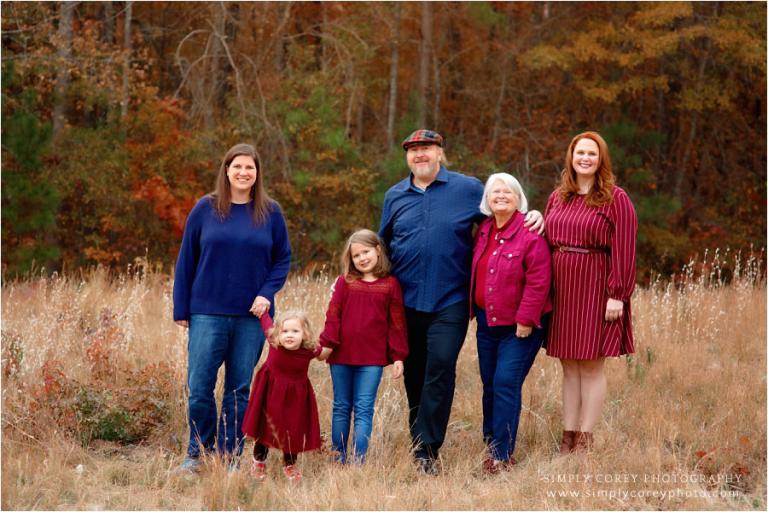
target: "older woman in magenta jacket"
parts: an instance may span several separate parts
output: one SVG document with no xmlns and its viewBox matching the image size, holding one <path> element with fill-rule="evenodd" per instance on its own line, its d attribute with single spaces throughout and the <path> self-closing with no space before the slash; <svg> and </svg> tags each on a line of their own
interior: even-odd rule
<svg viewBox="0 0 768 512">
<path fill-rule="evenodd" d="M 542 344 L 546 330 L 546 314 L 552 309 L 549 296 L 552 273 L 550 252 L 545 238 L 524 228 L 524 214 L 527 210 L 527 199 L 518 181 L 506 172 L 490 175 L 487 181 L 479 209 L 489 217 L 480 225 L 475 241 L 471 274 L 471 316 L 477 316 L 477 337 L 480 372 L 483 385 L 483 435 L 489 452 L 483 466 L 485 473 L 496 473 L 515 464 L 513 455 L 521 410 L 522 385 Z"/>
</svg>

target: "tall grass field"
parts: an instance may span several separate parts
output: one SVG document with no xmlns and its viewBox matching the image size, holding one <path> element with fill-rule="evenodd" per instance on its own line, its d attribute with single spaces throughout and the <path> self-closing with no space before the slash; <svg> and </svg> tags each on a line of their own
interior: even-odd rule
<svg viewBox="0 0 768 512">
<path fill-rule="evenodd" d="M 607 361 L 608 395 L 592 453 L 559 457 L 561 368 L 558 361 L 540 352 L 526 382 L 514 470 L 491 476 L 482 475 L 481 390 L 473 321 L 458 362 L 456 394 L 438 476 L 418 475 L 411 461 L 407 423 L 407 403 L 402 380 L 391 380 L 386 370 L 378 397 L 368 461 L 364 466 L 340 467 L 330 463 L 328 449 L 299 456 L 304 479 L 297 484 L 287 482 L 280 471 L 281 456 L 270 453 L 267 481 L 257 484 L 248 476 L 248 457 L 234 474 L 214 458 L 206 459 L 204 470 L 197 477 L 174 474 L 186 451 L 186 331 L 172 322 L 172 278 L 143 264 L 117 275 L 98 269 L 76 275 L 35 276 L 3 282 L 2 291 L 2 508 L 67 510 L 126 509 L 360 509 L 364 510 L 523 509 L 753 509 L 766 510 L 766 296 L 763 254 L 746 257 L 716 253 L 688 266 L 681 274 L 637 289 L 633 299 L 636 354 Z M 318 271 L 312 275 L 293 275 L 276 299 L 277 307 L 306 310 L 316 330 L 321 329 L 334 275 Z M 328 367 L 314 360 L 309 369 L 320 409 L 321 430 L 330 434 L 332 391 Z"/>
</svg>

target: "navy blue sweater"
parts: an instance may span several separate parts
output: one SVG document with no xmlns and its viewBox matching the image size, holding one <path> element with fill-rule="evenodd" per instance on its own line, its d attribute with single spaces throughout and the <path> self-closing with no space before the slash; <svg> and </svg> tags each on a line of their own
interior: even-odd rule
<svg viewBox="0 0 768 512">
<path fill-rule="evenodd" d="M 260 295 L 268 299 L 274 307 L 274 296 L 284 285 L 290 266 L 291 251 L 285 220 L 279 207 L 275 204 L 263 225 L 254 225 L 252 218 L 252 206 L 248 204 L 232 204 L 229 216 L 222 221 L 218 218 L 210 196 L 200 199 L 188 215 L 176 267 L 173 292 L 174 310 L 173 314 L 174 320 L 189 320 L 191 314 L 213 314 L 239 316 L 248 316 L 250 308 L 255 298 Z"/>
</svg>

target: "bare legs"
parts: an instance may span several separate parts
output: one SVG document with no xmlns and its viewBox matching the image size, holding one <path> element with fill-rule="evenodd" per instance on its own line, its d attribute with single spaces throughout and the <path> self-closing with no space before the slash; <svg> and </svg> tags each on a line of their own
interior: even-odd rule
<svg viewBox="0 0 768 512">
<path fill-rule="evenodd" d="M 604 358 L 593 360 L 561 360 L 563 371 L 562 393 L 563 399 L 563 418 L 564 430 L 573 431 L 592 432 L 601 415 L 607 388 L 607 383 L 604 371 Z"/>
</svg>

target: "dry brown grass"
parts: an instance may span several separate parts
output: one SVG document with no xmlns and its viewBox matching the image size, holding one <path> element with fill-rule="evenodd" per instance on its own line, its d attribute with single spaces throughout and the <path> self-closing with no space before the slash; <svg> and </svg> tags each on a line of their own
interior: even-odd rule
<svg viewBox="0 0 768 512">
<path fill-rule="evenodd" d="M 637 291 L 634 299 L 637 354 L 630 360 L 613 360 L 608 363 L 609 394 L 592 455 L 561 458 L 554 456 L 560 429 L 560 371 L 558 362 L 541 352 L 527 380 L 515 470 L 492 478 L 481 477 L 478 470 L 482 459 L 480 388 L 473 324 L 459 360 L 456 396 L 446 443 L 442 452 L 444 473 L 438 477 L 418 476 L 411 465 L 406 424 L 406 402 L 402 381 L 392 381 L 385 375 L 380 392 L 368 465 L 340 469 L 328 463 L 326 454 L 312 453 L 299 457 L 305 480 L 299 485 L 288 485 L 280 475 L 278 455 L 271 454 L 268 481 L 258 485 L 249 480 L 245 466 L 233 476 L 212 459 L 199 477 L 178 477 L 171 471 L 183 458 L 186 429 L 184 389 L 186 333 L 171 322 L 170 279 L 157 273 L 135 272 L 111 278 L 101 270 L 77 277 L 32 278 L 3 285 L 2 498 L 2 509 L 645 509 L 766 509 L 766 298 L 761 256 L 738 267 L 722 258 L 691 266 L 676 286 L 659 282 Z M 137 446 L 94 441 L 84 445 L 62 431 L 44 411 L 35 411 L 33 398 L 41 386 L 40 368 L 46 360 L 62 360 L 67 378 L 86 383 L 94 377 L 85 354 L 104 308 L 110 309 L 121 331 L 108 359 L 115 371 L 105 377 L 110 385 L 121 385 L 119 369 L 136 369 L 162 361 L 171 361 L 176 383 L 170 393 L 171 419 Z M 305 309 L 316 326 L 322 323 L 332 276 L 292 277 L 278 299 L 278 306 Z M 331 388 L 328 372 L 322 363 L 313 362 L 310 371 L 318 398 L 323 431 L 330 431 Z M 718 271 L 736 274 L 729 286 L 722 285 Z M 705 268 L 703 276 L 693 270 Z"/>
</svg>

